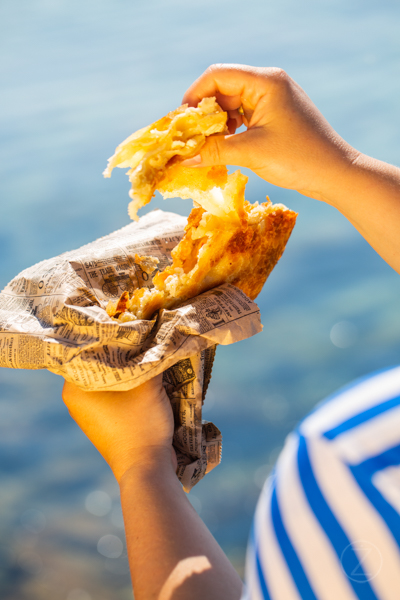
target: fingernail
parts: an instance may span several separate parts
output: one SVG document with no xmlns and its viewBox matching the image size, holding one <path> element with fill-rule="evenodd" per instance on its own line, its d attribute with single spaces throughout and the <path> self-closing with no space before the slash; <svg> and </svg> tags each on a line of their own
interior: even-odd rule
<svg viewBox="0 0 400 600">
<path fill-rule="evenodd" d="M 200 154 L 192 158 L 190 158 L 185 160 L 180 163 L 183 166 L 197 166 L 201 164 L 202 159 Z"/>
</svg>

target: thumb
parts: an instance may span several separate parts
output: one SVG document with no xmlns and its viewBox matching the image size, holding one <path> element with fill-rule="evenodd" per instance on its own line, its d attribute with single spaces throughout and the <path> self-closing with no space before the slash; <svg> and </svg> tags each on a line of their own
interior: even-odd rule
<svg viewBox="0 0 400 600">
<path fill-rule="evenodd" d="M 249 137 L 250 132 L 246 131 L 238 134 L 229 135 L 217 134 L 208 137 L 200 152 L 197 156 L 182 161 L 181 165 L 186 167 L 193 166 L 199 166 L 204 167 L 222 165 L 233 165 L 251 168 L 251 151 L 249 147 Z"/>
</svg>

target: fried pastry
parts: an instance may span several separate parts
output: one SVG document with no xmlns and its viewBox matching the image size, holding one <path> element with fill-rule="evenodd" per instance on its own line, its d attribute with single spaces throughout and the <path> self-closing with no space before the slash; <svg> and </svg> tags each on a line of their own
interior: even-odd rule
<svg viewBox="0 0 400 600">
<path fill-rule="evenodd" d="M 114 303 L 110 302 L 106 308 L 109 315 L 122 321 L 134 319 L 148 319 L 160 308 L 174 308 L 182 302 L 224 283 L 230 283 L 241 289 L 251 300 L 255 299 L 283 252 L 298 215 L 281 204 L 273 205 L 269 200 L 261 205 L 248 203 L 244 197 L 244 188 L 248 178 L 239 172 L 228 175 L 226 168 L 191 168 L 177 167 L 172 173 L 175 178 L 166 180 L 160 187 L 163 192 L 195 198 L 197 204 L 190 213 L 184 237 L 172 252 L 172 264 L 153 276 L 153 288 L 142 288 Z M 225 204 L 221 206 L 219 199 L 223 197 Z M 208 206 L 210 210 L 206 211 L 203 206 Z M 215 186 L 218 181 L 222 187 Z M 232 207 L 226 211 L 225 206 Z"/>
<path fill-rule="evenodd" d="M 109 178 L 114 167 L 129 168 L 128 175 L 132 186 L 129 194 L 132 200 L 128 208 L 129 215 L 133 220 L 138 220 L 137 211 L 151 200 L 158 183 L 167 174 L 168 170 L 174 163 L 194 156 L 198 154 L 207 136 L 217 133 L 227 133 L 227 113 L 221 109 L 214 98 L 204 98 L 196 108 L 183 105 L 156 122 L 136 132 L 130 136 L 118 146 L 114 154 L 109 160 L 103 175 Z"/>
</svg>

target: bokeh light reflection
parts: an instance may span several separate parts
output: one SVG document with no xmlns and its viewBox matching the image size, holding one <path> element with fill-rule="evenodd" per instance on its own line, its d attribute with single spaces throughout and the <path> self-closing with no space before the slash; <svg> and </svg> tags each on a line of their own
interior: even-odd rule
<svg viewBox="0 0 400 600">
<path fill-rule="evenodd" d="M 114 559 L 118 558 L 122 555 L 123 551 L 123 544 L 120 538 L 112 534 L 107 534 L 100 538 L 97 545 L 97 549 L 99 553 L 107 558 Z"/>
</svg>

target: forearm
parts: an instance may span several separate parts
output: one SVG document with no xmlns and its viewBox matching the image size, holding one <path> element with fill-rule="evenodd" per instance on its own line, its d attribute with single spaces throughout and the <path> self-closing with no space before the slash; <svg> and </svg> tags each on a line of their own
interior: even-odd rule
<svg viewBox="0 0 400 600">
<path fill-rule="evenodd" d="M 400 247 L 398 242 L 400 229 L 400 169 L 367 156 L 360 154 L 353 163 L 346 168 L 338 171 L 335 183 L 323 195 L 324 200 L 338 209 L 357 229 L 370 244 L 390 266 L 400 273 Z"/>
<path fill-rule="evenodd" d="M 136 600 L 214 600 L 238 600 L 241 594 L 242 582 L 224 553 L 191 505 L 176 476 L 170 461 L 166 458 L 160 465 L 147 467 L 141 466 L 133 468 L 124 475 L 120 484 L 122 508 L 124 517 L 129 559 L 134 592 Z"/>
<path fill-rule="evenodd" d="M 172 446 L 174 424 L 171 404 L 162 384 L 162 376 L 158 376 L 135 389 L 124 392 L 84 392 L 72 384 L 66 382 L 63 392 L 63 398 L 72 416 L 110 465 L 119 483 L 133 586 L 136 600 L 240 600 L 242 582 L 220 547 L 192 507 L 175 473 L 176 459 Z"/>
</svg>

